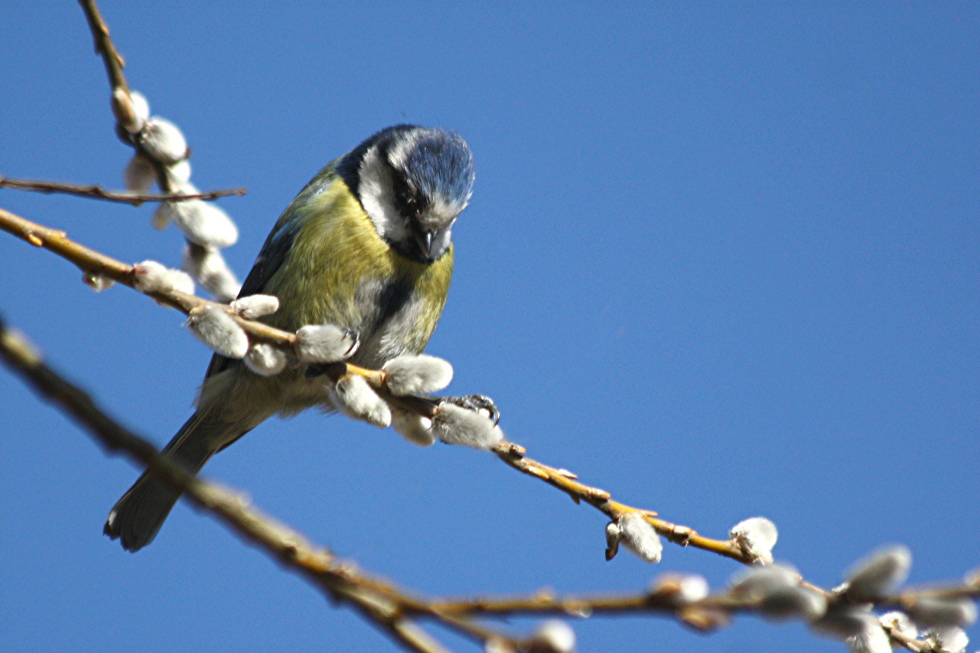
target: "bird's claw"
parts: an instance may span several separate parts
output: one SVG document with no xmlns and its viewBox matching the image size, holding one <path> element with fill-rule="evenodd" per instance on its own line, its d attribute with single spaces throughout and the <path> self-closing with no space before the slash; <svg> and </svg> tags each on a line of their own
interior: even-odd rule
<svg viewBox="0 0 980 653">
<path fill-rule="evenodd" d="M 345 359 L 353 356 L 359 348 L 361 343 L 360 338 L 360 333 L 357 331 L 349 328 L 344 330 L 345 332 L 345 336 L 351 340 L 351 345 L 345 354 Z"/>
<path fill-rule="evenodd" d="M 317 363 L 312 363 L 306 366 L 305 375 L 306 378 L 313 378 L 326 375 L 331 375 L 339 369 L 338 365 L 343 365 L 343 361 L 347 360 L 356 353 L 360 346 L 361 342 L 359 332 L 348 328 L 343 330 L 345 338 L 350 340 L 351 344 L 344 353 L 343 357 L 340 361 Z"/>
<path fill-rule="evenodd" d="M 486 411 L 489 418 L 493 421 L 494 425 L 498 424 L 501 416 L 500 412 L 493 400 L 488 396 L 480 394 L 474 394 L 447 398 L 443 400 L 449 402 L 461 407 L 478 412 Z"/>
</svg>

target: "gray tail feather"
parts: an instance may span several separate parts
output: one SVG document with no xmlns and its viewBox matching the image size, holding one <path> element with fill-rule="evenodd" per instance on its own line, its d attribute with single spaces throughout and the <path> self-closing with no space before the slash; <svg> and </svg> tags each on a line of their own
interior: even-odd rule
<svg viewBox="0 0 980 653">
<path fill-rule="evenodd" d="M 124 549 L 134 552 L 149 544 L 154 538 L 180 496 L 179 492 L 144 472 L 131 488 L 120 498 L 110 512 L 104 527 L 104 533 L 113 539 L 120 538 Z M 227 437 L 222 438 L 234 425 L 220 422 L 196 412 L 183 426 L 163 451 L 172 460 L 181 464 L 190 472 L 197 473 Z"/>
</svg>

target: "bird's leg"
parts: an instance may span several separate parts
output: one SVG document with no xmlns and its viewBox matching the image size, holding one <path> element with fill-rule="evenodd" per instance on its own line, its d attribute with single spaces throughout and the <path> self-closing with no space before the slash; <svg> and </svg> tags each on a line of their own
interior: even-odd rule
<svg viewBox="0 0 980 653">
<path fill-rule="evenodd" d="M 480 394 L 473 394 L 460 396 L 443 398 L 442 401 L 448 402 L 464 408 L 478 412 L 486 412 L 488 417 L 493 421 L 494 425 L 498 424 L 501 416 L 499 410 L 494 402 L 490 397 Z"/>
</svg>

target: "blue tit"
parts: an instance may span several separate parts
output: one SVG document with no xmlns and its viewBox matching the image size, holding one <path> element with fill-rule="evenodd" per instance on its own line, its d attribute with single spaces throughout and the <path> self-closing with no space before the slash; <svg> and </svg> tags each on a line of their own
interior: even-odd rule
<svg viewBox="0 0 980 653">
<path fill-rule="evenodd" d="M 474 177 L 472 153 L 459 134 L 441 129 L 399 125 L 378 132 L 318 173 L 288 206 L 266 240 L 242 288 L 240 297 L 260 293 L 278 296 L 281 308 L 263 321 L 290 332 L 308 324 L 331 324 L 357 332 L 361 344 L 350 362 L 375 369 L 402 353 L 421 353 L 433 333 L 446 301 L 453 265 L 452 226 L 470 199 Z M 315 405 L 331 410 L 321 379 L 311 378 L 305 366 L 296 362 L 275 376 L 262 377 L 249 371 L 240 361 L 214 355 L 197 399 L 196 411 L 164 449 L 164 454 L 195 473 L 215 454 L 273 415 L 290 416 Z M 134 552 L 152 541 L 180 495 L 145 472 L 111 509 L 103 532 Z"/>
</svg>

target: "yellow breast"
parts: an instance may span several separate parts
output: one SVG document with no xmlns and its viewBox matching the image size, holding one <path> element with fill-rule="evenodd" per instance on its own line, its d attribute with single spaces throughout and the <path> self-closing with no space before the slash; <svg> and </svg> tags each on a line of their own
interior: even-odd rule
<svg viewBox="0 0 980 653">
<path fill-rule="evenodd" d="M 433 332 L 446 301 L 453 265 L 453 248 L 434 263 L 420 263 L 401 256 L 379 236 L 372 222 L 342 179 L 336 177 L 319 194 L 296 199 L 302 203 L 293 207 L 301 223 L 287 257 L 266 286 L 266 291 L 279 297 L 281 309 L 269 317 L 269 323 L 287 330 L 295 330 L 303 325 L 329 323 L 359 331 L 363 346 L 421 352 Z M 375 358 L 370 350 L 362 358 Z"/>
</svg>

